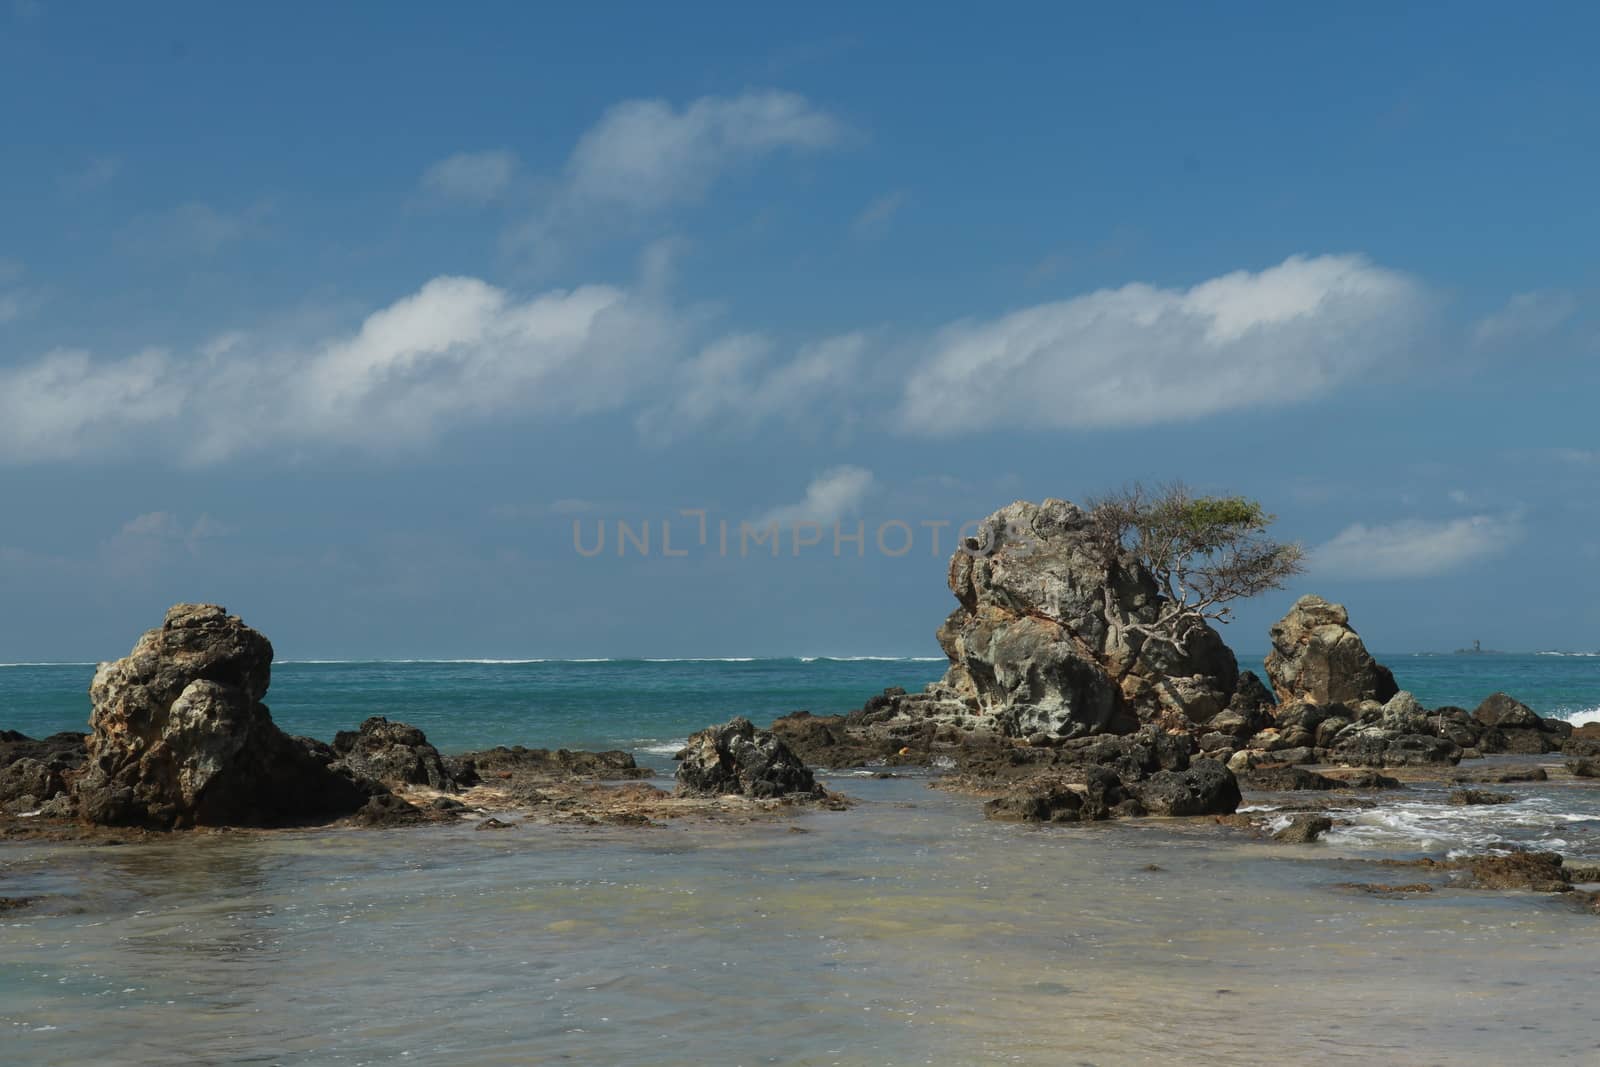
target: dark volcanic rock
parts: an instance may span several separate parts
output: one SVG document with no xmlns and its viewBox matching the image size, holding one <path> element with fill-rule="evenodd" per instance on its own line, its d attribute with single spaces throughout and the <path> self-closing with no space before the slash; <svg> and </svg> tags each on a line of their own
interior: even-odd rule
<svg viewBox="0 0 1600 1067">
<path fill-rule="evenodd" d="M 434 746 L 428 743 L 423 731 L 407 724 L 390 721 L 383 717 L 370 717 L 355 731 L 339 731 L 332 746 L 339 759 L 337 766 L 347 768 L 352 777 L 374 779 L 392 787 L 422 785 L 443 791 L 456 791 L 460 785 Z"/>
<path fill-rule="evenodd" d="M 1239 785 L 1233 774 L 1215 760 L 1199 759 L 1193 761 L 1186 771 L 1158 771 L 1144 781 L 1129 787 L 1149 814 L 1175 816 L 1230 814 L 1236 810 L 1241 800 Z"/>
<path fill-rule="evenodd" d="M 1401 789 L 1405 786 L 1401 781 L 1395 778 L 1383 775 L 1375 771 L 1368 770 L 1360 773 L 1345 777 L 1340 782 L 1341 788 L 1377 790 Z"/>
<path fill-rule="evenodd" d="M 1511 766 L 1503 767 L 1480 768 L 1455 774 L 1454 780 L 1459 783 L 1481 783 L 1498 784 L 1548 780 L 1548 773 L 1540 766 Z"/>
<path fill-rule="evenodd" d="M 1496 692 L 1484 700 L 1473 713 L 1473 717 L 1481 724 L 1488 727 L 1539 729 L 1543 720 L 1531 708 L 1502 692 Z"/>
<path fill-rule="evenodd" d="M 1288 825 L 1274 833 L 1274 840 L 1286 843 L 1309 843 L 1314 842 L 1333 827 L 1333 820 L 1326 816 L 1311 814 L 1298 814 L 1291 817 Z"/>
<path fill-rule="evenodd" d="M 1581 759 L 1567 761 L 1566 768 L 1573 776 L 1585 778 L 1600 778 L 1600 759 L 1588 758 L 1579 758 Z"/>
<path fill-rule="evenodd" d="M 1300 767 L 1288 766 L 1263 766 L 1246 771 L 1239 779 L 1242 788 L 1260 792 L 1327 790 L 1338 788 L 1342 784 L 1337 780 Z"/>
<path fill-rule="evenodd" d="M 1510 794 L 1500 793 L 1470 789 L 1459 789 L 1449 793 L 1448 804 L 1462 806 L 1497 805 L 1514 802 L 1517 798 Z"/>
<path fill-rule="evenodd" d="M 1330 761 L 1349 765 L 1375 768 L 1456 764 L 1461 760 L 1461 749 L 1450 741 L 1429 735 L 1416 734 L 1394 735 L 1377 726 L 1360 729 L 1354 736 L 1342 738 L 1328 753 Z"/>
<path fill-rule="evenodd" d="M 1313 595 L 1302 597 L 1270 631 L 1272 649 L 1266 660 L 1267 677 L 1281 702 L 1302 701 L 1323 705 L 1334 703 L 1351 704 L 1368 700 L 1385 703 L 1399 691 L 1391 672 L 1374 660 L 1351 625 L 1345 608 Z"/>
<path fill-rule="evenodd" d="M 1447 865 L 1467 873 L 1469 884 L 1476 888 L 1526 890 L 1537 892 L 1565 892 L 1572 887 L 1560 854 L 1552 852 L 1519 852 L 1502 855 L 1468 856 Z"/>
<path fill-rule="evenodd" d="M 355 814 L 354 820 L 361 825 L 372 828 L 388 828 L 414 825 L 435 820 L 440 817 L 449 817 L 448 813 L 439 812 L 432 815 L 389 792 L 371 797 Z"/>
<path fill-rule="evenodd" d="M 823 792 L 810 771 L 782 740 L 768 731 L 758 731 L 748 719 L 739 716 L 725 724 L 708 728 L 689 738 L 686 755 L 676 773 L 679 793 L 707 795 L 739 794 L 757 798 L 771 798 L 792 795 L 822 796 Z"/>
<path fill-rule="evenodd" d="M 531 749 L 520 746 L 501 747 L 464 754 L 455 763 L 480 777 L 565 776 L 607 779 L 637 779 L 653 776 L 651 768 L 640 768 L 629 753 L 618 750 L 602 751 Z"/>
<path fill-rule="evenodd" d="M 1077 822 L 1101 820 L 1117 816 L 1136 816 L 1146 814 L 1143 805 L 1127 791 L 1118 775 L 1107 768 L 1093 767 L 1076 776 L 1046 774 L 1022 781 L 1006 793 L 989 801 L 984 810 L 986 818 L 1004 821 Z"/>
<path fill-rule="evenodd" d="M 81 815 L 92 822 L 167 827 L 195 825 L 261 825 L 350 814 L 367 802 L 370 791 L 329 767 L 325 747 L 308 746 L 278 730 L 262 700 L 269 686 L 272 647 L 265 637 L 214 605 L 179 605 L 170 610 L 162 627 L 143 635 L 128 658 L 99 666 L 90 693 L 93 706 L 87 768 L 74 787 Z"/>
</svg>

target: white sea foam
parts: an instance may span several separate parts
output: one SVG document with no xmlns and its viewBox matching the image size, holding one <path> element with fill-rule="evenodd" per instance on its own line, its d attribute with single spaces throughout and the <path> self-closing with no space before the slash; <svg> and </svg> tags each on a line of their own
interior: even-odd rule
<svg viewBox="0 0 1600 1067">
<path fill-rule="evenodd" d="M 1370 809 L 1329 812 L 1337 819 L 1349 819 L 1350 825 L 1337 825 L 1323 839 L 1331 845 L 1404 849 L 1422 851 L 1478 852 L 1515 843 L 1560 850 L 1572 844 L 1562 831 L 1573 824 L 1597 824 L 1600 820 L 1595 814 L 1558 810 L 1550 797 L 1532 797 L 1507 804 L 1456 806 L 1422 802 L 1401 802 Z"/>
<path fill-rule="evenodd" d="M 673 756 L 687 744 L 687 737 L 679 740 L 639 745 L 638 751 L 654 755 Z"/>
<path fill-rule="evenodd" d="M 79 667 L 98 666 L 93 662 L 19 662 L 15 663 L 0 663 L 0 668 L 26 668 L 49 667 Z"/>
<path fill-rule="evenodd" d="M 1580 726 L 1592 723 L 1600 722 L 1600 706 L 1566 713 L 1558 713 L 1558 717 L 1563 719 L 1575 726 Z"/>
</svg>

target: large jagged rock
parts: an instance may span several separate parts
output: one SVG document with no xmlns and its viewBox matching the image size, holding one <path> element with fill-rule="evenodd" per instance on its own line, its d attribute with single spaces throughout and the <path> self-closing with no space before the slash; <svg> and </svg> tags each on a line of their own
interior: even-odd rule
<svg viewBox="0 0 1600 1067">
<path fill-rule="evenodd" d="M 1269 629 L 1272 646 L 1265 663 L 1269 680 L 1281 703 L 1353 704 L 1365 701 L 1388 702 L 1399 690 L 1391 671 L 1375 661 L 1351 625 L 1346 609 L 1312 594 L 1300 598 L 1285 617 Z"/>
<path fill-rule="evenodd" d="M 216 605 L 181 604 L 170 609 L 162 626 L 143 635 L 128 658 L 100 665 L 90 688 L 92 710 L 87 769 L 73 787 L 82 817 L 92 822 L 168 828 L 195 825 L 261 825 L 348 814 L 362 806 L 374 790 L 329 767 L 334 755 L 328 746 L 287 735 L 277 728 L 262 700 L 268 688 L 273 651 L 268 639 Z"/>
<path fill-rule="evenodd" d="M 798 795 L 818 797 L 824 795 L 812 773 L 781 739 L 767 731 L 757 730 L 747 718 L 737 717 L 727 723 L 708 728 L 691 736 L 676 774 L 678 793 L 683 794 L 710 795 L 738 794 L 761 799 Z"/>
<path fill-rule="evenodd" d="M 1131 558 L 1109 566 L 1092 544 L 1087 513 L 1069 502 L 1049 498 L 1041 504 L 1017 501 L 988 517 L 952 557 L 947 582 L 959 605 L 937 632 L 950 664 L 947 675 L 924 694 L 936 702 L 935 714 L 947 720 L 980 717 L 988 728 L 1005 736 L 1048 740 L 1102 733 L 1126 733 L 1149 721 L 1181 726 L 1205 722 L 1229 706 L 1239 678 L 1236 659 L 1214 630 L 1197 622 L 1182 643 L 1150 636 L 1140 628 L 1154 622 L 1162 603 L 1154 579 Z"/>
</svg>

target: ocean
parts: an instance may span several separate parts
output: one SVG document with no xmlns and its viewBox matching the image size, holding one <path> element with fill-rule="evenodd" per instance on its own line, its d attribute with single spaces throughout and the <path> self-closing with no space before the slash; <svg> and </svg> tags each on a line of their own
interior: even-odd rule
<svg viewBox="0 0 1600 1067">
<path fill-rule="evenodd" d="M 889 685 L 915 690 L 943 675 L 944 658 L 864 658 L 852 659 L 808 658 L 756 659 L 283 662 L 275 664 L 267 700 L 276 722 L 287 731 L 325 740 L 375 714 L 419 726 L 442 751 L 456 752 L 502 744 L 547 747 L 630 749 L 641 758 L 671 756 L 689 733 L 739 713 L 764 726 L 775 717 L 803 709 L 820 715 L 850 711 Z M 1505 690 L 1543 714 L 1581 721 L 1600 716 L 1600 657 L 1548 654 L 1402 655 L 1379 656 L 1426 707 L 1450 704 L 1471 708 L 1492 692 Z M 28 665 L 0 665 L 0 726 L 35 736 L 86 727 L 92 664 Z M 1240 656 L 1241 666 L 1261 672 L 1261 656 Z"/>
<path fill-rule="evenodd" d="M 1371 862 L 1522 842 L 1600 864 L 1600 786 L 1572 781 L 1494 786 L 1516 798 L 1496 807 L 1447 808 L 1433 786 L 1366 796 L 1332 812 L 1341 825 L 1317 845 L 1282 846 L 1194 820 L 1133 819 L 1095 825 L 1029 826 L 984 822 L 976 799 L 929 789 L 927 779 L 827 775 L 826 784 L 859 800 L 854 808 L 754 826 L 538 827 L 481 834 L 465 823 L 400 830 L 190 834 L 114 847 L 0 842 L 0 895 L 40 895 L 38 906 L 0 916 L 0 1061 L 19 1064 L 485 1064 L 1468 1063 L 1600 1061 L 1591 1005 L 1597 919 L 1554 897 L 1453 889 L 1393 899 L 1349 890 L 1344 883 L 1411 881 L 1414 875 Z M 691 731 L 741 713 L 760 723 L 795 709 L 847 711 L 886 685 L 920 686 L 943 671 L 935 660 L 792 660 L 277 664 L 267 701 L 286 730 L 326 738 L 374 713 L 417 724 L 446 752 L 497 744 L 623 748 L 670 774 L 670 752 Z M 1425 704 L 1472 704 L 1501 688 L 1544 712 L 1583 721 L 1600 716 L 1600 657 L 1380 656 Z M 91 665 L 0 666 L 0 726 L 36 735 L 84 727 Z M 1278 798 L 1247 797 L 1268 818 Z"/>
</svg>

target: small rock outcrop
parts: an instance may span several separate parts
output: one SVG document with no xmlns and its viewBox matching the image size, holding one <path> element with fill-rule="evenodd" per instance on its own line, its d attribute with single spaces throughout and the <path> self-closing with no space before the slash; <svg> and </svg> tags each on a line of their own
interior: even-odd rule
<svg viewBox="0 0 1600 1067">
<path fill-rule="evenodd" d="M 81 816 L 94 823 L 165 828 L 199 825 L 261 825 L 350 814 L 363 806 L 373 791 L 331 767 L 332 750 L 280 732 L 262 701 L 269 686 L 273 649 L 268 639 L 219 606 L 184 604 L 170 609 L 162 626 L 143 635 L 128 658 L 100 665 L 89 691 L 93 707 L 86 769 L 73 787 Z"/>
<path fill-rule="evenodd" d="M 530 748 L 518 745 L 467 753 L 452 762 L 458 775 L 507 779 L 525 776 L 561 776 L 606 779 L 634 779 L 651 777 L 655 771 L 637 765 L 632 755 L 622 750 L 596 751 Z"/>
<path fill-rule="evenodd" d="M 1364 701 L 1386 702 L 1399 691 L 1391 671 L 1375 661 L 1354 629 L 1350 627 L 1347 609 L 1312 594 L 1299 599 L 1284 618 L 1270 628 L 1271 648 L 1265 663 L 1268 678 L 1280 702 L 1300 701 L 1318 704 L 1352 704 Z"/>
<path fill-rule="evenodd" d="M 376 716 L 366 719 L 356 731 L 340 731 L 335 737 L 332 747 L 339 757 L 334 769 L 345 769 L 352 777 L 373 779 L 391 787 L 420 785 L 452 793 L 468 782 L 458 782 L 456 774 L 419 728 Z"/>
<path fill-rule="evenodd" d="M 799 795 L 819 797 L 825 794 L 810 770 L 781 739 L 770 732 L 756 729 L 747 718 L 737 717 L 724 724 L 710 727 L 691 736 L 675 776 L 679 794 L 708 795 L 736 794 L 761 799 Z"/>
<path fill-rule="evenodd" d="M 59 817 L 72 814 L 73 808 L 69 784 L 81 771 L 87 756 L 85 737 L 80 733 L 60 733 L 38 741 L 13 731 L 0 731 L 0 810 L 14 813 L 39 812 Z"/>
</svg>

